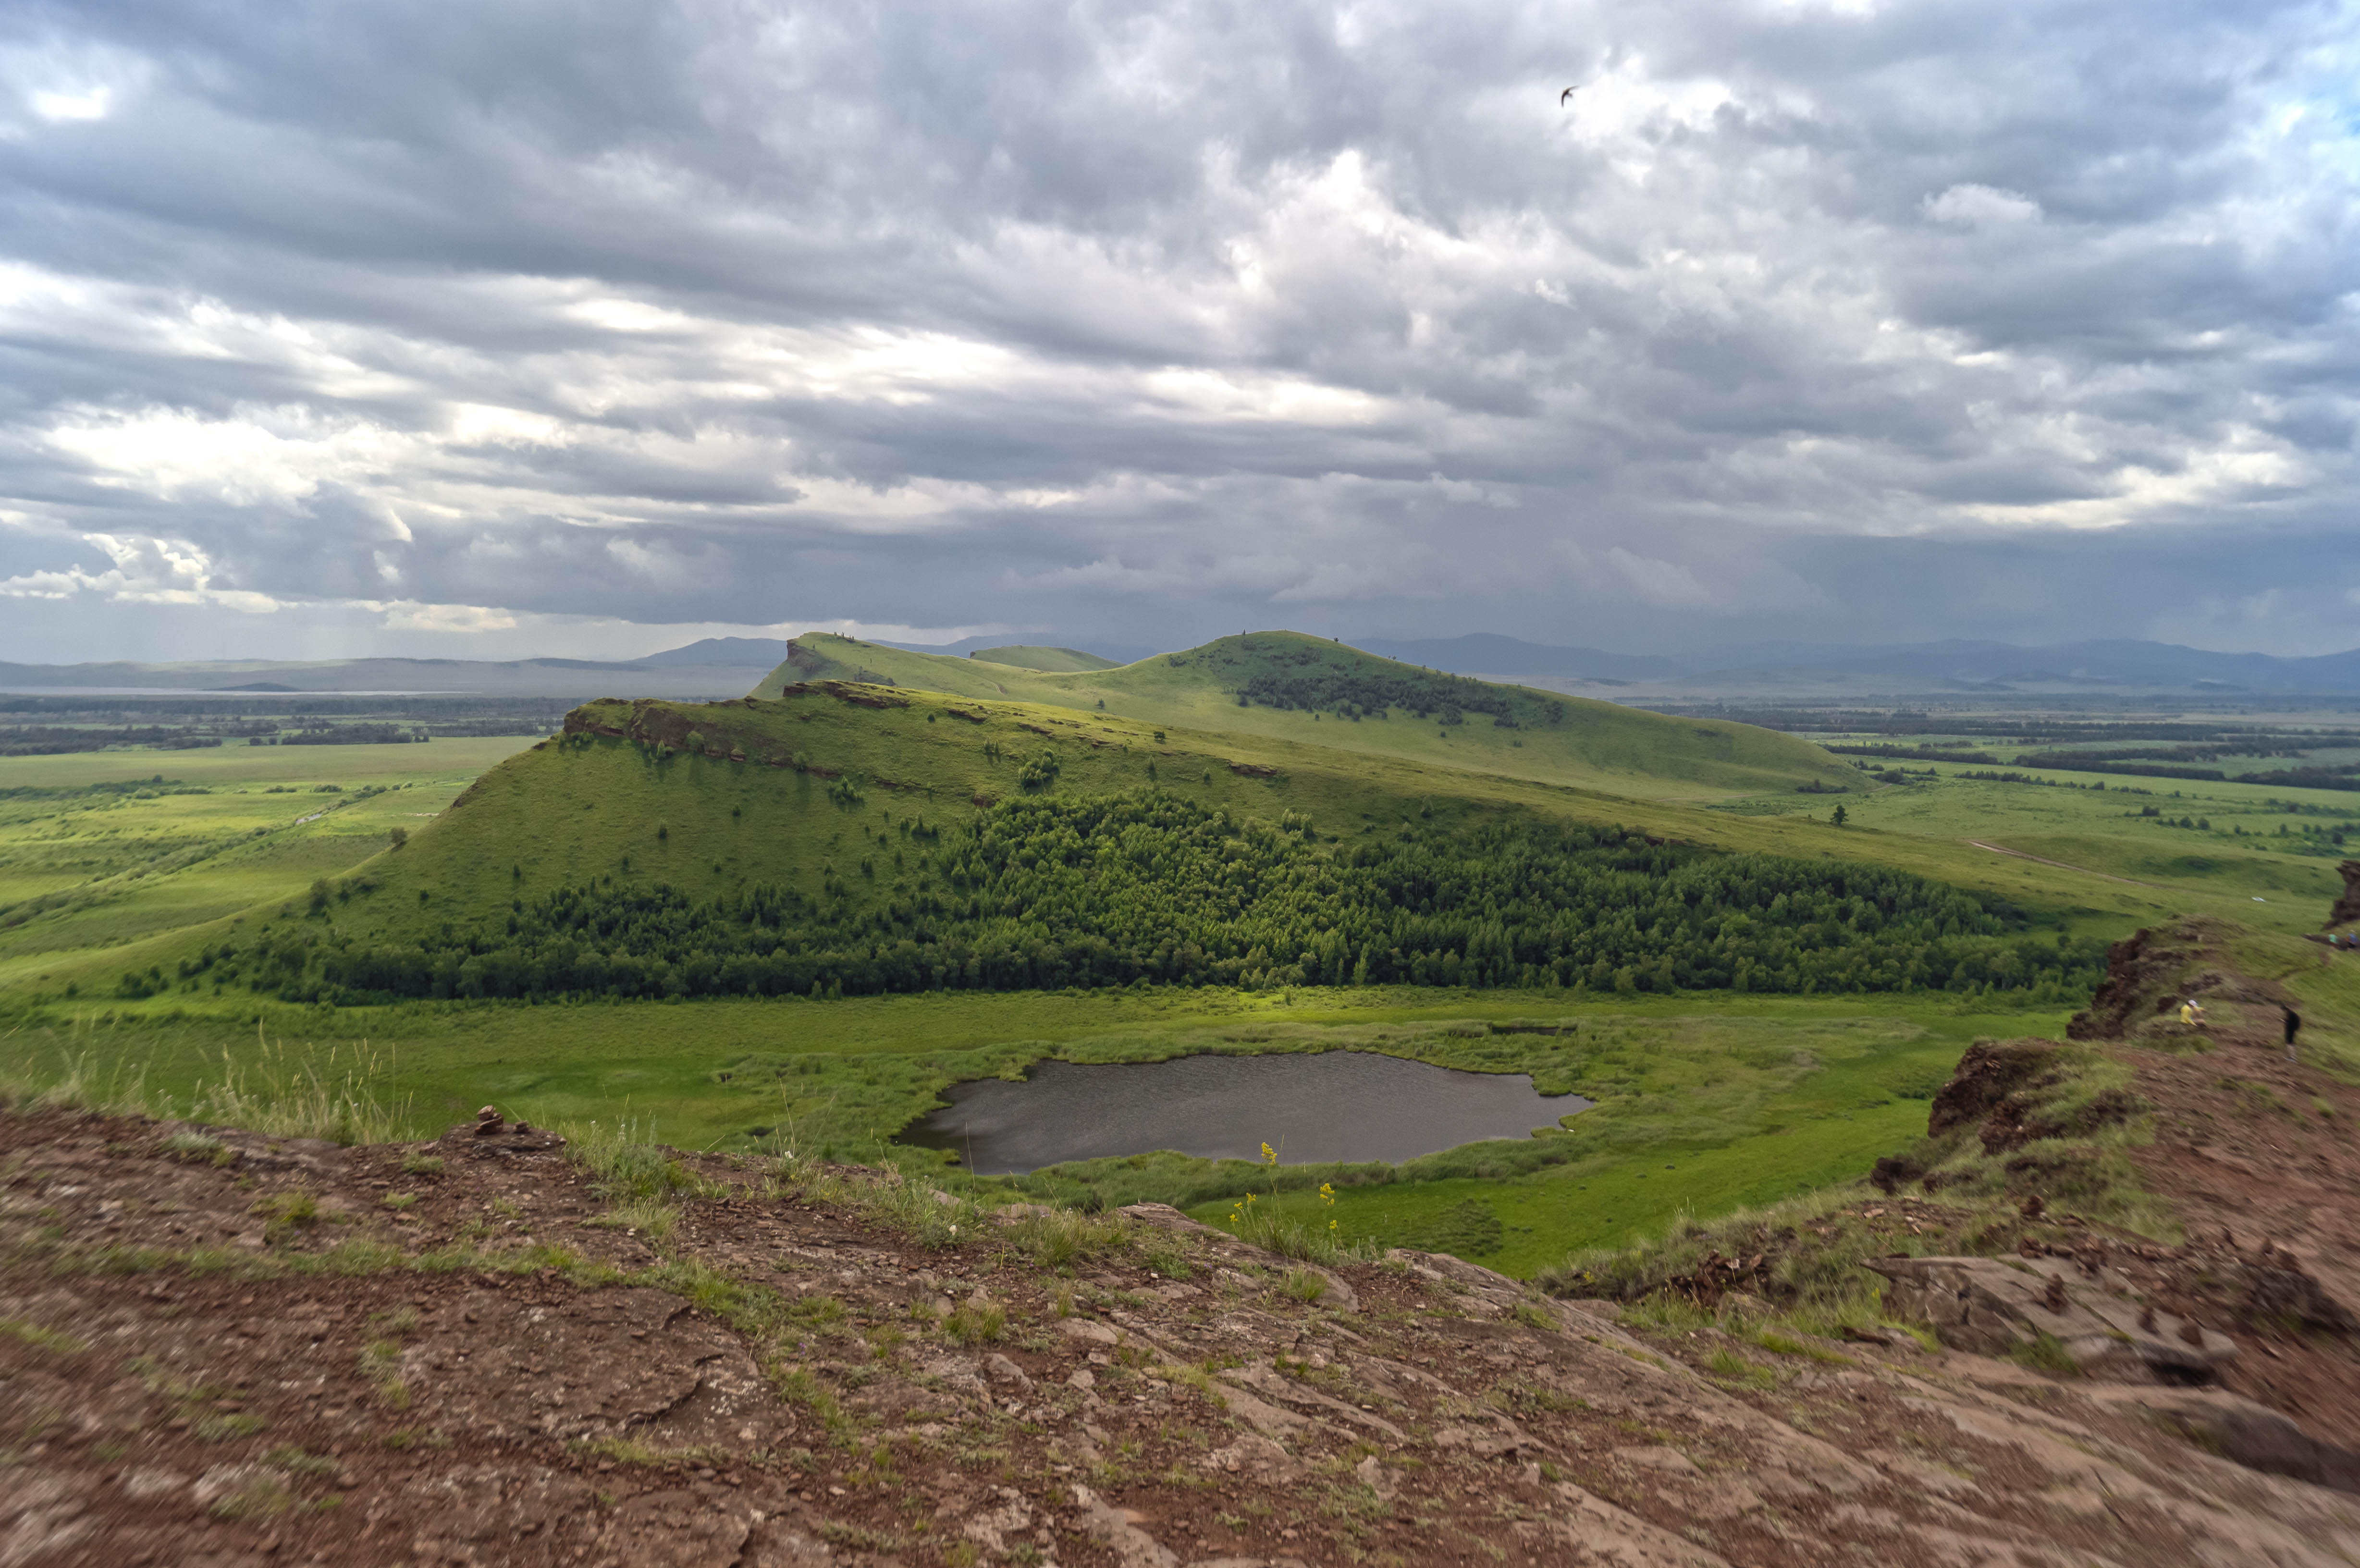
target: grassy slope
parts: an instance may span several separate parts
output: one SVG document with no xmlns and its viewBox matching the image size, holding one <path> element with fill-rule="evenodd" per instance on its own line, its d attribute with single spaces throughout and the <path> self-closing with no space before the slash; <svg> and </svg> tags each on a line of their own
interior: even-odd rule
<svg viewBox="0 0 2360 1568">
<path fill-rule="evenodd" d="M 1678 719 L 1600 702 L 1510 687 L 1527 723 L 1519 730 L 1498 729 L 1480 714 L 1448 729 L 1403 714 L 1358 722 L 1236 702 L 1236 686 L 1259 672 L 1293 673 L 1317 669 L 1417 674 L 1416 669 L 1295 632 L 1270 632 L 1218 639 L 1201 648 L 1103 670 L 1054 673 L 910 652 L 824 635 L 797 639 L 807 657 L 781 666 L 756 691 L 767 698 L 797 680 L 883 676 L 900 686 L 976 697 L 1105 712 L 1147 724 L 1322 746 L 1357 755 L 1393 757 L 1426 765 L 1541 781 L 1579 784 L 1639 798 L 1700 801 L 1768 790 L 1788 791 L 1811 780 L 1861 788 L 1858 773 L 1810 743 L 1753 726 L 1715 720 Z M 1563 723 L 1538 726 L 1533 717 L 1549 708 L 1564 713 Z"/>
<path fill-rule="evenodd" d="M 368 866 L 380 887 L 337 918 L 344 928 L 408 930 L 465 911 L 505 911 L 509 899 L 611 875 L 618 884 L 665 882 L 698 894 L 763 880 L 818 893 L 825 866 L 849 875 L 864 854 L 877 856 L 879 886 L 891 884 L 890 853 L 873 835 L 906 820 L 956 829 L 989 800 L 1014 797 L 1022 761 L 1046 749 L 1059 757 L 1058 794 L 1085 796 L 1159 786 L 1205 804 L 1263 817 L 1306 811 L 1326 835 L 1343 837 L 1431 814 L 1440 825 L 1496 819 L 1534 809 L 1590 821 L 1617 820 L 1626 803 L 1606 797 L 1263 738 L 1153 729 L 1147 723 L 1028 705 L 965 702 L 931 692 L 805 687 L 773 703 L 593 705 L 592 723 L 657 732 L 744 754 L 738 761 L 681 750 L 667 757 L 630 741 L 602 736 L 585 746 L 541 745 L 489 772 L 429 832 Z M 830 775 L 862 781 L 857 806 L 833 797 Z M 900 705 L 876 709 L 853 699 L 865 693 Z M 775 766 L 801 755 L 808 771 Z"/>
<path fill-rule="evenodd" d="M 975 702 L 922 690 L 809 686 L 781 702 L 606 703 L 583 710 L 606 727 L 703 737 L 712 749 L 742 752 L 745 761 L 680 752 L 667 757 L 624 739 L 534 746 L 494 768 L 406 845 L 350 868 L 377 888 L 334 911 L 339 931 L 399 932 L 501 916 L 510 900 L 611 875 L 620 884 L 666 882 L 697 895 L 762 879 L 817 892 L 825 865 L 849 876 L 864 853 L 876 857 L 880 887 L 891 884 L 890 849 L 874 849 L 874 835 L 908 818 L 956 828 L 987 799 L 1011 797 L 1021 760 L 1045 748 L 1060 757 L 1059 792 L 1089 794 L 1155 785 L 1247 815 L 1306 811 L 1325 835 L 1348 837 L 1430 812 L 1443 825 L 1530 812 L 1586 822 L 1612 822 L 1730 850 L 1865 859 L 1990 893 L 2109 935 L 2180 910 L 2235 916 L 2263 930 L 2307 930 L 2333 881 L 2326 862 L 2253 849 L 2232 876 L 2212 869 L 2134 884 L 1989 853 L 1965 839 L 2048 844 L 2061 821 L 2142 846 L 2163 833 L 2121 818 L 2121 796 L 1949 781 L 1846 797 L 1855 825 L 1832 828 L 1819 801 L 1787 792 L 1761 799 L 1777 815 L 1699 808 L 1409 758 L 1344 751 L 1283 735 L 1197 732 L 1121 715 L 1000 701 Z M 82 964 L 45 964 L 50 985 L 111 984 L 125 967 L 173 962 L 237 932 L 218 919 Z M 830 775 L 867 779 L 858 807 L 830 800 Z M 2247 883 L 2285 883 L 2290 896 L 2255 905 Z M 1386 725 L 1319 724 L 1326 735 Z M 802 754 L 810 771 L 770 765 Z M 1301 714 L 1271 714 L 1309 731 Z"/>
<path fill-rule="evenodd" d="M 1105 670 L 1120 668 L 1118 662 L 1079 650 L 1054 647 L 1014 645 L 978 650 L 968 656 L 975 660 L 1050 673 L 1065 673 Z"/>
</svg>

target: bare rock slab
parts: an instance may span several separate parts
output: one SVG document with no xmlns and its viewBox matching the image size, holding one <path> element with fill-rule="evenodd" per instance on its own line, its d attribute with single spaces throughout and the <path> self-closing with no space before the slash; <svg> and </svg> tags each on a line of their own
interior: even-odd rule
<svg viewBox="0 0 2360 1568">
<path fill-rule="evenodd" d="M 1890 1281 L 1884 1299 L 1893 1315 L 1927 1322 L 1950 1348 L 1998 1356 L 2049 1335 L 2090 1376 L 2122 1381 L 2210 1382 L 2237 1350 L 2229 1337 L 2174 1315 L 2141 1305 L 2084 1279 L 2072 1263 L 2059 1259 L 1999 1259 L 1966 1257 L 1873 1258 L 1865 1265 Z"/>
</svg>

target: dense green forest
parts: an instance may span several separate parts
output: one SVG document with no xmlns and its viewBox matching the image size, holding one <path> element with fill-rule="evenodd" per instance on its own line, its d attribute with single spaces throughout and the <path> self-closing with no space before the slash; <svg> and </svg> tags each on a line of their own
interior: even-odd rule
<svg viewBox="0 0 2360 1568">
<path fill-rule="evenodd" d="M 468 931 L 448 923 L 419 943 L 357 943 L 333 928 L 338 902 L 374 895 L 367 882 L 316 886 L 308 915 L 297 910 L 246 947 L 209 950 L 175 977 L 341 1004 L 446 996 L 829 995 L 952 988 L 1025 989 L 1140 984 L 1556 985 L 1621 993 L 1702 987 L 1749 991 L 2011 990 L 2054 1000 L 2086 992 L 2102 972 L 2102 943 L 2033 932 L 2006 904 L 1874 866 L 1709 853 L 1616 828 L 1535 824 L 1449 831 L 1413 823 L 1339 843 L 1292 812 L 1276 822 L 1239 817 L 1153 790 L 1102 797 L 1018 799 L 951 831 L 911 818 L 877 833 L 825 877 L 820 897 L 760 884 L 696 901 L 673 887 L 592 883 L 512 903 L 495 926 Z M 176 983 L 154 973 L 124 977 L 126 996 Z"/>
<path fill-rule="evenodd" d="M 1389 709 L 1400 709 L 1417 718 L 1438 717 L 1442 724 L 1462 724 L 1466 713 L 1486 714 L 1501 727 L 1515 727 L 1514 702 L 1507 690 L 1469 679 L 1404 669 L 1349 669 L 1316 668 L 1297 672 L 1257 672 L 1238 687 L 1239 702 L 1283 709 L 1328 712 L 1349 718 L 1385 714 Z M 1561 722 L 1563 709 L 1553 703 L 1525 704 L 1540 711 L 1541 722 Z"/>
<path fill-rule="evenodd" d="M 1536 692 L 1370 658 L 1355 651 L 1283 640 L 1240 639 L 1234 648 L 1221 645 L 1165 658 L 1175 669 L 1196 663 L 1246 669 L 1232 688 L 1239 704 L 1333 713 L 1344 718 L 1387 717 L 1393 709 L 1420 719 L 1437 717 L 1445 724 L 1460 724 L 1470 713 L 1489 715 L 1499 727 L 1517 728 L 1519 724 L 1559 724 L 1566 717 L 1564 703 Z"/>
</svg>

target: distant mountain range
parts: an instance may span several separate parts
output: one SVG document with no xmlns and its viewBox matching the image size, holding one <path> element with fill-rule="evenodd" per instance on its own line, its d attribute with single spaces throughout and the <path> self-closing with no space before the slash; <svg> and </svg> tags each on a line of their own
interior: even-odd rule
<svg viewBox="0 0 2360 1568">
<path fill-rule="evenodd" d="M 299 662 L 255 660 L 49 665 L 0 663 L 0 690 L 30 693 L 112 692 L 172 694 L 433 694 L 560 698 L 574 702 L 598 696 L 735 697 L 749 690 L 779 662 L 768 657 L 746 665 L 659 657 L 639 661 L 608 662 L 559 659 L 499 661 L 384 659 Z"/>
<path fill-rule="evenodd" d="M 1808 684 L 1833 678 L 1889 681 L 1903 691 L 2027 688 L 2135 689 L 2312 695 L 2360 693 L 2360 649 L 2311 658 L 2220 653 L 2149 641 L 2106 639 L 2028 648 L 1990 641 L 1956 640 L 1907 645 L 1845 645 L 1773 642 L 1720 646 L 1682 656 L 1637 656 L 1531 643 L 1491 633 L 1437 640 L 1360 639 L 1356 646 L 1385 657 L 1458 673 L 1699 686 Z"/>
<path fill-rule="evenodd" d="M 639 667 L 725 666 L 773 668 L 786 658 L 789 639 L 738 637 L 706 638 L 683 647 L 651 654 L 633 662 Z"/>
<path fill-rule="evenodd" d="M 1491 633 L 1443 639 L 1361 638 L 1351 645 L 1384 658 L 1458 674 L 1643 687 L 1653 692 L 1856 693 L 2183 691 L 2202 694 L 2360 695 L 2360 649 L 2311 658 L 2220 653 L 2155 642 L 2112 638 L 2035 648 L 1968 640 L 1883 646 L 1773 642 L 1719 646 L 1684 656 L 1636 655 L 1535 643 Z M 206 692 L 443 692 L 583 698 L 596 696 L 735 696 L 749 690 L 787 657 L 786 639 L 721 637 L 624 661 L 541 659 L 508 661 L 382 659 L 304 662 L 255 660 L 55 665 L 0 663 L 0 690 Z M 1151 656 L 1158 649 L 1037 633 L 1034 640 L 1127 664 Z M 940 645 L 883 644 L 917 652 L 962 656 L 1003 646 L 1005 635 Z"/>
</svg>

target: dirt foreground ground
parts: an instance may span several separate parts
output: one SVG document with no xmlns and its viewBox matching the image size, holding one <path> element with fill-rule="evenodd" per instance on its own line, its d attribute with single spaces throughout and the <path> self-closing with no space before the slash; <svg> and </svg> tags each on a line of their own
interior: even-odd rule
<svg viewBox="0 0 2360 1568">
<path fill-rule="evenodd" d="M 217 1149 L 182 1128 L 52 1110 L 0 1115 L 0 1564 L 798 1564 L 1706 1563 L 2348 1563 L 2360 1556 L 2360 1499 L 2338 1479 L 2333 1442 L 2300 1450 L 2275 1473 L 2225 1458 L 2202 1410 L 2271 1413 L 2228 1392 L 2053 1378 L 2012 1362 L 1904 1344 L 1800 1343 L 1783 1356 L 1719 1329 L 1636 1332 L 1599 1304 L 1546 1301 L 1489 1271 L 1426 1254 L 1314 1271 L 1150 1207 L 1061 1233 L 1037 1216 L 923 1242 L 859 1203 L 814 1203 L 811 1187 L 716 1159 L 682 1165 L 700 1184 L 664 1238 L 595 1223 L 609 1209 L 552 1138 L 459 1127 L 438 1145 L 347 1149 L 213 1129 Z M 2201 1288 L 2160 1253 L 2157 1282 L 2201 1313 Z M 2278 1402 L 2335 1404 L 2333 1382 L 2310 1372 Z M 2287 1366 L 2238 1330 L 2242 1367 Z"/>
</svg>

